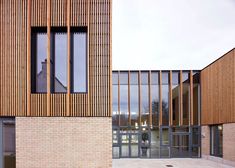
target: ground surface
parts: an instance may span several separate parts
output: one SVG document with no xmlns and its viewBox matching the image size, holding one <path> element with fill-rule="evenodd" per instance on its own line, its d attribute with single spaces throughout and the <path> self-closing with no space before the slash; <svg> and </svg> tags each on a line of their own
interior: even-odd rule
<svg viewBox="0 0 235 168">
<path fill-rule="evenodd" d="M 203 159 L 193 159 L 185 158 L 182 158 L 178 159 L 113 159 L 113 168 L 165 168 L 170 167 L 171 164 L 173 167 L 174 168 L 232 168 L 232 166 L 225 165 L 223 164 L 217 163 L 214 161 L 207 160 Z"/>
</svg>

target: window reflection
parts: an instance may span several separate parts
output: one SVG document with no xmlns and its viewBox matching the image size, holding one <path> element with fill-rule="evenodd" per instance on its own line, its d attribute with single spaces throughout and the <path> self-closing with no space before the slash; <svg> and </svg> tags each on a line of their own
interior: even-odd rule
<svg viewBox="0 0 235 168">
<path fill-rule="evenodd" d="M 117 126 L 119 125 L 119 121 L 118 106 L 118 85 L 113 85 L 112 90 L 112 111 L 113 109 L 112 116 L 112 122 L 113 126 Z"/>
<path fill-rule="evenodd" d="M 193 72 L 193 125 L 199 125 L 199 120 L 200 116 L 199 118 L 200 112 L 200 73 L 198 72 Z"/>
<path fill-rule="evenodd" d="M 190 103 L 190 76 L 189 72 L 183 72 L 182 76 L 183 78 L 183 125 L 188 125 L 189 123 L 189 119 Z"/>
<path fill-rule="evenodd" d="M 120 126 L 128 126 L 129 113 L 128 112 L 128 84 L 127 86 L 128 82 L 128 72 L 121 72 L 119 77 L 120 83 Z"/>
<path fill-rule="evenodd" d="M 180 106 L 180 100 L 179 95 L 180 91 L 179 82 L 179 72 L 172 72 L 172 102 L 173 118 L 173 125 L 179 125 L 179 121 L 180 115 L 179 116 Z"/>
<path fill-rule="evenodd" d="M 32 56 L 31 63 L 31 79 L 32 77 L 31 84 L 31 89 L 33 93 L 46 93 L 47 91 L 47 37 L 46 33 L 33 33 L 32 36 L 32 41 L 31 45 L 32 49 L 31 58 Z"/>
<path fill-rule="evenodd" d="M 134 126 L 138 128 L 139 124 L 138 125 L 139 121 L 139 100 L 138 95 L 139 97 L 138 92 L 138 85 L 131 85 L 130 88 L 130 104 L 131 120 L 131 126 Z"/>
<path fill-rule="evenodd" d="M 73 60 L 71 73 L 72 75 L 72 84 L 73 92 L 87 92 L 87 64 L 86 45 L 86 33 L 72 33 L 71 37 L 73 46 L 72 58 Z"/>
<path fill-rule="evenodd" d="M 162 125 L 169 125 L 169 83 L 168 85 L 169 79 L 169 72 L 162 72 L 162 86 L 161 84 L 162 92 Z"/>
<path fill-rule="evenodd" d="M 148 79 L 148 72 L 141 72 L 141 126 L 148 126 L 149 122 L 149 96 Z"/>
<path fill-rule="evenodd" d="M 151 75 L 151 97 L 152 101 L 151 99 L 152 111 L 152 125 L 154 126 L 158 126 L 159 124 L 159 76 L 158 72 L 152 72 Z"/>
<path fill-rule="evenodd" d="M 55 63 L 54 72 L 54 88 L 53 88 L 55 93 L 59 92 L 66 92 L 67 90 L 67 34 L 65 33 L 55 33 L 54 36 L 55 41 L 54 55 L 54 65 Z M 51 64 L 51 67 L 53 67 L 53 64 Z"/>
</svg>

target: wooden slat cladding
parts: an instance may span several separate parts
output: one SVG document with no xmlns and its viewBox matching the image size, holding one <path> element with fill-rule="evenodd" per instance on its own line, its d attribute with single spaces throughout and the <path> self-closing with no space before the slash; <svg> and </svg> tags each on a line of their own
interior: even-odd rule
<svg viewBox="0 0 235 168">
<path fill-rule="evenodd" d="M 201 71 L 201 102 L 202 118 L 201 122 L 203 125 L 235 122 L 235 111 L 234 113 L 235 105 L 235 52 L 235 48 L 222 57 Z"/>
<path fill-rule="evenodd" d="M 70 102 L 71 106 L 71 112 L 70 116 L 89 116 L 87 115 L 88 107 L 88 98 L 87 94 L 78 94 L 80 95 L 75 94 L 71 94 L 70 98 L 71 98 Z"/>
<path fill-rule="evenodd" d="M 3 116 L 111 116 L 111 72 L 112 74 L 111 63 L 111 0 L 22 0 L 18 1 L 10 0 L 0 0 L 0 21 L 1 25 L 0 48 L 0 65 L 1 63 L 0 72 L 0 115 Z M 88 65 L 87 74 L 88 93 L 70 94 L 55 94 L 51 93 L 45 94 L 31 94 L 30 81 L 31 74 L 30 65 L 30 33 L 27 29 L 27 24 L 32 27 L 47 27 L 47 35 L 50 40 L 50 27 L 77 27 L 81 26 L 87 28 L 87 59 Z M 50 58 L 49 51 L 46 58 Z M 49 68 L 48 75 L 50 75 L 50 68 Z M 27 43 L 27 37 L 29 38 Z"/>
<path fill-rule="evenodd" d="M 45 94 L 31 94 L 31 111 L 30 116 L 45 116 L 47 115 L 46 111 L 47 113 L 47 95 Z"/>
<path fill-rule="evenodd" d="M 70 10 L 71 10 L 70 18 L 71 26 L 87 26 L 88 22 L 89 14 L 89 0 L 70 0 L 71 6 Z"/>
<path fill-rule="evenodd" d="M 66 116 L 67 105 L 66 100 L 67 97 L 66 96 L 68 95 L 64 94 L 51 94 L 50 99 L 51 97 L 50 104 L 51 104 L 50 107 L 50 115 L 53 116 Z"/>
<path fill-rule="evenodd" d="M 111 99 L 110 95 L 110 80 L 109 80 L 111 76 L 110 71 L 111 66 L 110 57 L 110 19 L 109 15 L 110 11 L 110 0 L 99 0 L 101 1 L 94 0 L 90 0 L 90 5 L 89 13 L 90 11 L 89 26 L 89 52 L 90 56 L 89 61 L 89 68 L 90 66 L 89 73 L 89 94 L 90 108 L 91 116 L 111 116 L 110 109 L 110 103 L 109 103 Z"/>
<path fill-rule="evenodd" d="M 31 26 L 43 27 L 47 26 L 47 0 L 31 0 Z"/>
<path fill-rule="evenodd" d="M 26 28 L 27 6 L 27 1 L 25 0 L 18 1 L 8 0 L 1 0 L 0 19 L 1 30 L 0 31 L 0 70 L 0 115 L 5 116 L 26 115 Z"/>
</svg>

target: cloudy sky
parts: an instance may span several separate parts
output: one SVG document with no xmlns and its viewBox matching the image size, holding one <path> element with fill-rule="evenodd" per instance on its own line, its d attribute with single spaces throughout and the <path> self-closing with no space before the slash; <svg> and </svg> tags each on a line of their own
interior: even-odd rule
<svg viewBox="0 0 235 168">
<path fill-rule="evenodd" d="M 235 0 L 113 0 L 113 70 L 144 69 L 201 69 L 230 50 L 235 47 Z"/>
</svg>

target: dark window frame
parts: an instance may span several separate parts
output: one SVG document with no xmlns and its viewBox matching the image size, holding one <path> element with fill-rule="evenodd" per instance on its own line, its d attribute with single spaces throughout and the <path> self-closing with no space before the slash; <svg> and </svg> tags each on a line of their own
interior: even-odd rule
<svg viewBox="0 0 235 168">
<path fill-rule="evenodd" d="M 88 47 L 87 42 L 88 38 L 87 33 L 87 27 L 70 27 L 71 36 L 70 39 L 70 51 L 71 55 L 70 64 L 71 64 L 70 69 L 70 90 L 71 94 L 81 94 L 88 93 L 88 67 L 89 69 L 88 60 Z M 75 92 L 73 91 L 74 87 L 73 80 L 74 69 L 73 54 L 73 41 L 72 34 L 74 33 L 86 33 L 86 42 L 85 46 L 86 54 L 86 66 L 85 79 L 86 77 L 85 91 L 83 92 Z M 36 63 L 37 65 L 37 60 L 36 56 L 34 59 L 33 55 L 37 52 L 37 48 L 35 40 L 37 40 L 36 36 L 38 32 L 39 33 L 46 33 L 47 35 L 47 27 L 31 27 L 31 93 L 38 94 L 47 94 L 47 89 L 46 92 L 38 92 L 36 88 L 36 81 L 37 83 L 36 77 L 37 69 Z M 67 27 L 51 27 L 51 37 L 50 41 L 51 45 L 51 64 L 53 65 L 51 68 L 51 74 L 50 81 L 51 85 L 50 87 L 51 93 L 56 94 L 64 94 L 68 93 L 68 89 L 67 87 L 66 92 L 55 92 L 54 80 L 55 76 L 55 64 L 54 66 L 55 60 L 55 41 L 54 34 L 57 33 L 66 33 L 67 35 Z M 67 76 L 67 71 L 66 74 Z"/>
<path fill-rule="evenodd" d="M 217 125 L 211 125 L 210 128 L 210 155 L 212 156 L 219 157 L 223 158 L 223 136 L 222 139 L 222 154 L 221 154 L 218 152 L 219 150 L 220 137 L 219 137 L 220 135 L 219 130 L 219 126 L 222 126 L 222 132 L 223 130 L 223 125 L 221 124 Z M 215 133 L 215 139 L 213 136 L 212 131 L 215 130 L 214 135 Z M 212 143 L 213 144 L 213 148 L 212 145 Z M 211 150 L 214 149 L 213 151 Z M 216 150 L 215 148 L 216 146 Z M 213 140 L 213 143 L 212 142 Z"/>
</svg>

